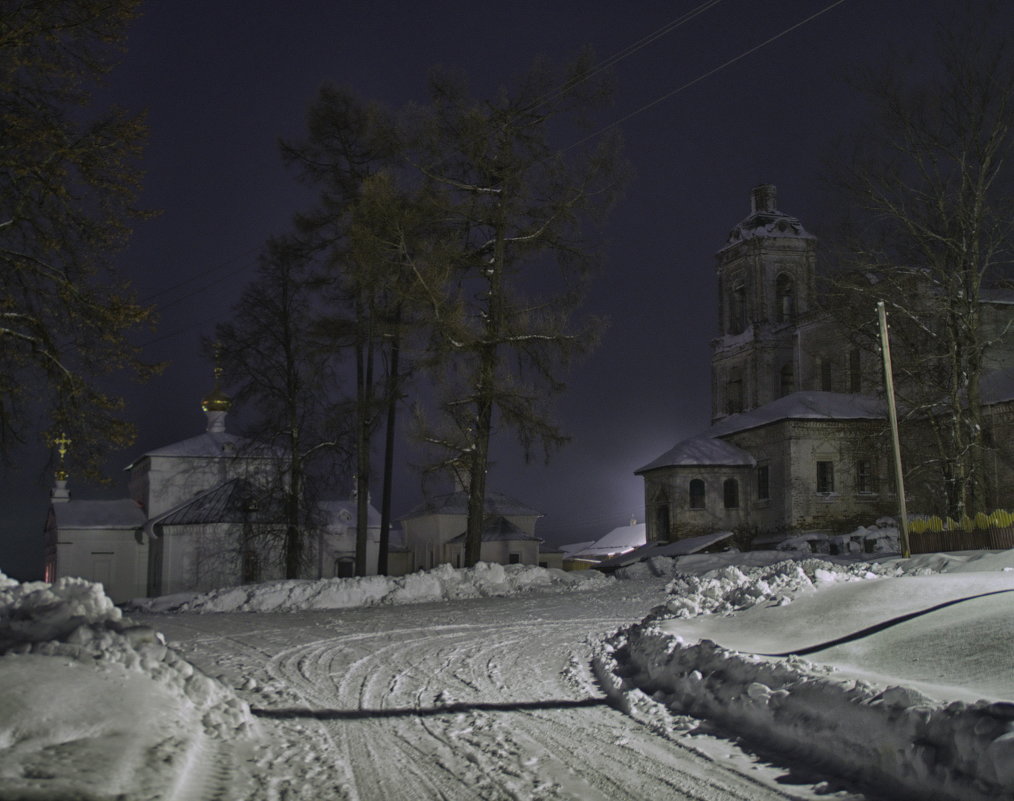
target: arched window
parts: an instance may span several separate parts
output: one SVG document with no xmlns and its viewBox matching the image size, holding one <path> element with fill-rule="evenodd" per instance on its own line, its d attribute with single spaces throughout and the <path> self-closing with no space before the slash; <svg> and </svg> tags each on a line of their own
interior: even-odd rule
<svg viewBox="0 0 1014 801">
<path fill-rule="evenodd" d="M 733 281 L 729 298 L 729 334 L 741 334 L 747 327 L 747 290 L 745 280 L 738 278 Z"/>
<path fill-rule="evenodd" d="M 820 389 L 823 391 L 833 391 L 834 382 L 833 369 L 833 364 L 830 357 L 825 356 L 820 358 L 819 363 Z"/>
<path fill-rule="evenodd" d="M 861 357 L 859 349 L 852 349 L 849 354 L 849 392 L 856 394 L 862 391 Z"/>
<path fill-rule="evenodd" d="M 689 501 L 690 509 L 704 509 L 706 505 L 706 491 L 705 482 L 701 479 L 692 479 L 689 484 Z"/>
<path fill-rule="evenodd" d="M 732 477 L 724 481 L 723 486 L 723 493 L 724 507 L 727 509 L 739 508 L 739 494 L 738 481 Z"/>
<path fill-rule="evenodd" d="M 776 321 L 782 323 L 794 321 L 796 314 L 796 302 L 793 278 L 785 274 L 780 274 L 776 280 L 775 294 L 776 306 L 775 313 Z"/>
<path fill-rule="evenodd" d="M 726 414 L 733 414 L 742 412 L 744 408 L 744 391 L 743 384 L 742 371 L 739 367 L 734 367 L 729 370 L 726 386 Z"/>
<path fill-rule="evenodd" d="M 795 391 L 795 384 L 794 369 L 791 362 L 782 366 L 778 378 L 778 396 L 783 397 Z"/>
</svg>

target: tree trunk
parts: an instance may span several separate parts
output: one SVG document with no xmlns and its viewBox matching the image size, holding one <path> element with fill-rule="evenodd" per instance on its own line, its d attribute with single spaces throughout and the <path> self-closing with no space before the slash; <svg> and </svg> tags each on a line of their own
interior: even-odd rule
<svg viewBox="0 0 1014 801">
<path fill-rule="evenodd" d="M 387 575 L 389 571 L 389 553 L 394 447 L 399 386 L 399 370 L 401 305 L 399 304 L 395 311 L 393 337 L 391 345 L 390 359 L 386 392 L 387 412 L 381 508 L 380 536 L 378 558 L 378 574 Z"/>
</svg>

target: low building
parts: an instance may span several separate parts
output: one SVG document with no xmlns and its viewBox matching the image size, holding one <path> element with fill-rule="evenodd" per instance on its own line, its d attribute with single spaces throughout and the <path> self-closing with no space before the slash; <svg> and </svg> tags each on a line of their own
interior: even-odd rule
<svg viewBox="0 0 1014 801">
<path fill-rule="evenodd" d="M 443 563 L 458 567 L 464 567 L 464 533 L 467 527 L 469 495 L 460 487 L 449 493 L 428 497 L 422 504 L 400 518 L 406 547 L 412 556 L 414 569 L 429 569 Z M 535 525 L 541 513 L 501 493 L 489 492 L 485 500 L 485 520 L 480 560 L 504 564 L 518 563 L 536 565 L 540 563 L 540 540 L 535 534 Z"/>
</svg>

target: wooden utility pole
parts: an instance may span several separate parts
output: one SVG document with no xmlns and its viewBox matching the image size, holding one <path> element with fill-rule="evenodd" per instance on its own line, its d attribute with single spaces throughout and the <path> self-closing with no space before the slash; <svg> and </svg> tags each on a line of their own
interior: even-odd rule
<svg viewBox="0 0 1014 801">
<path fill-rule="evenodd" d="M 900 445 L 900 440 L 895 399 L 892 367 L 885 304 L 881 300 L 877 306 L 880 327 L 881 349 L 883 360 L 886 391 L 889 417 L 892 435 L 896 489 L 898 495 L 900 523 L 902 556 L 907 559 L 911 554 L 909 540 L 907 511 Z"/>
</svg>

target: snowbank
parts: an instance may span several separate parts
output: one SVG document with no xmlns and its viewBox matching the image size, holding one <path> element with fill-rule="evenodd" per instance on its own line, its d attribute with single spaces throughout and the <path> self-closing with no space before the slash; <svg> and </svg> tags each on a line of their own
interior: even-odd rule
<svg viewBox="0 0 1014 801">
<path fill-rule="evenodd" d="M 246 734 L 254 723 L 248 706 L 230 689 L 203 674 L 166 645 L 163 637 L 150 628 L 131 624 L 96 583 L 66 577 L 51 585 L 42 582 L 20 583 L 0 574 L 0 782 L 6 797 L 34 797 L 52 799 L 95 797 L 148 797 L 149 786 L 178 791 L 186 798 L 191 782 L 201 777 L 198 755 L 214 748 L 211 743 Z"/>
<path fill-rule="evenodd" d="M 290 611 L 408 604 L 493 596 L 508 596 L 540 591 L 591 590 L 613 581 L 597 571 L 569 572 L 526 565 L 503 565 L 492 563 L 478 563 L 474 568 L 455 569 L 446 563 L 433 569 L 397 577 L 375 576 L 313 580 L 292 580 L 268 582 L 221 589 L 202 594 L 180 594 L 150 599 L 137 599 L 130 605 L 140 611 L 153 612 L 187 611 L 200 613 Z"/>
<path fill-rule="evenodd" d="M 705 637 L 691 642 L 678 633 L 681 620 L 701 620 L 698 629 L 707 627 L 707 615 L 742 615 L 755 608 L 785 606 L 801 598 L 846 583 L 950 572 L 1007 571 L 992 584 L 1009 585 L 1014 552 L 999 554 L 930 555 L 878 564 L 839 564 L 817 559 L 791 560 L 757 566 L 728 564 L 708 571 L 679 573 L 668 586 L 669 599 L 641 623 L 611 636 L 596 658 L 596 672 L 607 691 L 629 713 L 647 720 L 659 717 L 651 708 L 658 702 L 678 713 L 712 720 L 756 743 L 901 796 L 964 799 L 971 801 L 1009 797 L 1014 787 L 1014 703 L 1003 701 L 940 701 L 902 684 L 879 686 L 861 679 L 836 675 L 836 668 L 793 656 L 779 658 L 730 650 Z M 969 577 L 970 594 L 984 582 Z"/>
</svg>

